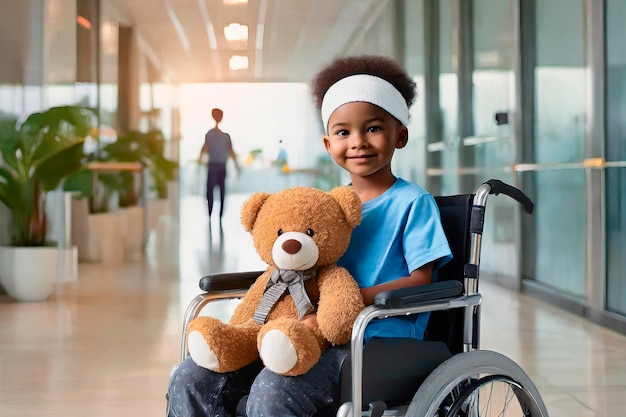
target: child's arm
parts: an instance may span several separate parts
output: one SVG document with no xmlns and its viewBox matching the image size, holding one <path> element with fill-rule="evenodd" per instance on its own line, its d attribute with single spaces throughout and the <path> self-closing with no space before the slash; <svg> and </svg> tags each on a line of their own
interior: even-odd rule
<svg viewBox="0 0 626 417">
<path fill-rule="evenodd" d="M 392 281 L 366 288 L 362 288 L 361 291 L 365 305 L 372 305 L 377 294 L 383 291 L 422 285 L 425 285 L 431 283 L 433 268 L 433 263 L 429 263 L 411 272 L 411 276 L 401 277 Z"/>
</svg>

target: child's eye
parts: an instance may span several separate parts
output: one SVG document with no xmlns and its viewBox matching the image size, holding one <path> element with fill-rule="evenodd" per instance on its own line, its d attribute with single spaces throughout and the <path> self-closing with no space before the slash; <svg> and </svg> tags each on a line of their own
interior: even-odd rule
<svg viewBox="0 0 626 417">
<path fill-rule="evenodd" d="M 379 126 L 371 126 L 367 128 L 367 132 L 370 133 L 372 133 L 377 132 L 381 130 L 381 127 Z"/>
<path fill-rule="evenodd" d="M 349 132 L 347 130 L 343 129 L 336 132 L 336 135 L 341 137 L 345 137 L 349 135 Z"/>
</svg>

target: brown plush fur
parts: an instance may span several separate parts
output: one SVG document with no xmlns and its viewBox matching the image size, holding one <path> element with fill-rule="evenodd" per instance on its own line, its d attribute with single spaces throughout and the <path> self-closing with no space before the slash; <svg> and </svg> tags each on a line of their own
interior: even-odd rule
<svg viewBox="0 0 626 417">
<path fill-rule="evenodd" d="M 355 192 L 349 187 L 337 187 L 329 193 L 309 187 L 297 187 L 274 194 L 256 193 L 242 207 L 242 224 L 252 235 L 256 250 L 269 267 L 256 281 L 242 300 L 228 324 L 218 323 L 216 319 L 203 316 L 196 318 L 189 326 L 188 333 L 195 330 L 200 332 L 217 357 L 219 362 L 218 373 L 236 370 L 256 360 L 265 334 L 271 329 L 278 329 L 287 335 L 296 351 L 298 359 L 296 365 L 284 375 L 297 375 L 305 373 L 316 363 L 324 349 L 331 345 L 344 344 L 350 340 L 353 325 L 357 316 L 364 307 L 363 301 L 357 284 L 348 271 L 334 264 L 348 248 L 352 230 L 361 222 L 361 204 Z M 265 325 L 258 325 L 252 319 L 274 268 L 272 256 L 272 247 L 280 229 L 284 232 L 292 231 L 305 233 L 309 229 L 316 231 L 312 237 L 319 250 L 319 257 L 315 266 L 319 268 L 317 277 L 304 283 L 308 296 L 317 308 L 318 329 L 311 329 L 300 322 L 292 297 L 287 292 L 271 310 Z"/>
</svg>

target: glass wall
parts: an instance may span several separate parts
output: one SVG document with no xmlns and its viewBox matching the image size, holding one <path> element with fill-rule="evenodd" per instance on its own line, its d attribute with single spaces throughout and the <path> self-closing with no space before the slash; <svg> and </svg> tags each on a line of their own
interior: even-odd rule
<svg viewBox="0 0 626 417">
<path fill-rule="evenodd" d="M 599 23 L 592 18 L 597 8 L 587 0 L 504 2 L 496 0 L 474 0 L 468 3 L 444 0 L 424 2 L 424 25 L 428 30 L 424 55 L 426 89 L 433 92 L 426 99 L 428 177 L 432 192 L 443 194 L 470 191 L 484 180 L 495 178 L 520 186 L 536 203 L 535 215 L 523 216 L 511 200 L 495 198 L 490 202 L 483 241 L 484 250 L 495 255 L 484 259 L 483 271 L 493 273 L 499 281 L 515 287 L 520 284 L 519 275 L 561 295 L 587 304 L 600 287 L 588 273 L 587 261 L 595 255 L 587 249 L 587 239 L 598 235 L 597 224 L 589 222 L 587 208 L 590 204 L 587 159 L 597 156 L 599 135 L 590 135 L 590 104 L 593 98 L 589 78 L 597 58 L 589 58 L 597 49 L 595 31 Z M 623 92 L 623 53 L 621 49 L 609 62 L 608 88 L 611 92 L 608 120 L 613 135 L 607 147 L 615 159 L 623 160 L 623 110 L 619 105 Z M 614 288 L 608 302 L 617 310 L 624 309 L 614 297 L 621 299 L 624 271 L 617 257 L 624 251 L 623 232 L 609 230 L 609 287 Z M 623 223 L 623 195 L 615 191 L 607 202 L 609 228 Z M 615 177 L 622 167 L 607 175 L 607 190 L 620 189 Z M 620 10 L 608 10 L 609 22 L 621 22 Z M 609 37 L 621 39 L 623 29 L 609 29 Z"/>
<path fill-rule="evenodd" d="M 107 5 L 107 1 L 102 3 L 102 14 L 99 33 L 100 60 L 99 93 L 100 140 L 108 140 L 116 137 L 118 126 L 117 121 L 118 101 L 118 92 L 119 70 L 118 66 L 119 58 L 119 29 L 120 23 L 116 16 L 116 11 Z"/>
<path fill-rule="evenodd" d="M 43 49 L 44 87 L 45 107 L 68 105 L 77 103 L 75 95 L 76 67 L 77 58 L 75 49 L 77 32 L 76 23 L 77 13 L 76 0 L 47 0 L 44 17 Z"/>
<path fill-rule="evenodd" d="M 471 187 L 463 192 L 471 192 L 484 181 L 493 177 L 514 185 L 513 175 L 507 168 L 516 162 L 516 138 L 513 126 L 516 111 L 515 92 L 515 32 L 513 2 L 494 0 L 473 0 L 472 4 L 470 28 L 471 32 L 471 81 L 471 118 L 467 121 L 468 127 L 461 140 L 462 157 L 468 172 L 465 177 L 472 178 Z M 518 274 L 518 258 L 516 230 L 519 226 L 516 220 L 517 207 L 513 200 L 503 197 L 494 197 L 489 200 L 482 243 L 484 252 L 490 255 L 482 257 L 481 270 L 508 287 L 514 287 Z"/>
<path fill-rule="evenodd" d="M 534 186 L 536 207 L 532 232 L 535 244 L 529 253 L 524 254 L 525 262 L 524 275 L 541 283 L 579 298 L 585 296 L 585 239 L 586 211 L 585 172 L 581 165 L 585 156 L 587 91 L 585 42 L 586 36 L 586 2 L 582 0 L 554 0 L 549 2 L 537 1 L 534 6 L 534 43 L 528 49 L 534 63 L 534 100 L 532 146 L 526 148 L 525 161 L 537 164 L 537 170 L 528 176 Z"/>
<path fill-rule="evenodd" d="M 120 65 L 120 25 L 130 25 L 113 3 L 99 0 L 34 0 L 24 1 L 0 0 L 0 116 L 22 116 L 53 106 L 77 104 L 89 106 L 100 110 L 102 128 L 99 133 L 114 139 L 118 125 L 119 91 L 120 71 L 134 81 L 128 87 L 130 99 L 125 112 L 138 114 L 138 85 L 146 78 L 139 75 L 139 67 L 145 64 L 149 55 L 146 42 L 139 42 L 136 36 L 129 36 L 126 50 L 132 50 L 132 66 L 129 59 L 125 65 Z M 6 224 L 9 214 L 0 206 L 0 244 L 6 241 Z M 138 125 L 139 117 L 134 117 L 130 123 L 134 129 Z M 89 152 L 98 145 L 92 141 L 85 148 Z M 165 117 L 169 127 L 172 123 Z"/>
<path fill-rule="evenodd" d="M 459 181 L 458 170 L 459 165 L 458 154 L 459 139 L 458 128 L 458 109 L 459 103 L 458 72 L 458 44 L 454 36 L 459 24 L 459 14 L 454 0 L 440 0 L 438 4 L 438 55 L 438 64 L 439 130 L 439 140 L 440 148 L 430 148 L 431 151 L 440 152 L 442 173 L 441 188 L 438 193 L 443 195 L 459 193 L 458 179 Z"/>
<path fill-rule="evenodd" d="M 475 135 L 464 139 L 463 146 L 473 146 L 474 162 L 477 166 L 501 168 L 512 163 L 515 157 L 515 143 L 512 128 L 512 111 L 515 105 L 514 87 L 515 81 L 513 70 L 515 49 L 514 44 L 512 2 L 496 0 L 474 0 L 472 13 L 473 67 L 472 79 L 473 89 L 473 106 L 472 119 Z"/>
<path fill-rule="evenodd" d="M 97 68 L 98 62 L 97 55 L 99 51 L 98 41 L 99 35 L 98 0 L 77 0 L 76 37 L 76 101 L 81 104 L 94 108 L 98 107 L 98 94 L 97 87 L 98 73 Z"/>
<path fill-rule="evenodd" d="M 424 1 L 406 0 L 397 3 L 401 6 L 399 13 L 402 20 L 397 25 L 403 29 L 403 33 L 399 34 L 404 38 L 402 43 L 404 50 L 401 58 L 408 73 L 416 81 L 417 95 L 413 105 L 410 110 L 409 141 L 403 150 L 396 152 L 392 161 L 394 173 L 408 180 L 421 185 L 426 185 L 425 171 L 426 163 L 425 100 L 424 51 L 425 29 L 424 25 L 414 23 L 424 21 Z"/>
<path fill-rule="evenodd" d="M 0 64 L 0 114 L 17 116 L 40 110 L 43 106 L 43 93 L 42 89 L 43 77 L 43 43 L 44 19 L 44 0 L 39 8 L 35 2 L 16 2 L 9 0 L 0 0 Z"/>
<path fill-rule="evenodd" d="M 408 21 L 422 21 L 424 42 L 407 51 L 407 64 L 417 62 L 412 52 L 421 54 L 426 95 L 424 100 L 426 180 L 427 187 L 434 195 L 467 192 L 487 178 L 498 178 L 522 188 L 536 203 L 533 216 L 524 215 L 508 198 L 490 199 L 483 237 L 482 271 L 504 285 L 525 290 L 612 327 L 616 316 L 606 311 L 626 316 L 626 265 L 622 257 L 626 250 L 626 51 L 623 46 L 626 35 L 626 3 L 620 0 L 593 1 L 589 0 L 514 1 L 476 0 L 469 2 L 426 0 Z M 406 45 L 421 34 L 404 28 Z"/>
<path fill-rule="evenodd" d="M 626 49 L 623 44 L 626 37 L 626 3 L 622 0 L 607 0 L 606 7 L 606 61 L 606 158 L 609 165 L 606 171 L 606 196 L 607 276 L 607 309 L 622 314 L 626 314 L 626 263 L 623 258 L 626 253 Z"/>
</svg>

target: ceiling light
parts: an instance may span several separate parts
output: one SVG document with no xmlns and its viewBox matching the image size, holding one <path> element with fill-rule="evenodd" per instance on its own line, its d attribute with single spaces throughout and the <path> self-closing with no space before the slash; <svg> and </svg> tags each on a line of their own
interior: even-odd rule
<svg viewBox="0 0 626 417">
<path fill-rule="evenodd" d="M 229 60 L 229 68 L 232 70 L 238 70 L 247 69 L 249 66 L 249 61 L 247 56 L 235 55 L 233 55 Z"/>
<path fill-rule="evenodd" d="M 223 4 L 226 5 L 230 5 L 247 4 L 248 2 L 248 0 L 223 0 Z"/>
<path fill-rule="evenodd" d="M 225 38 L 229 41 L 244 41 L 248 39 L 248 25 L 243 25 L 236 23 L 230 23 L 229 25 L 224 27 L 224 32 Z"/>
<path fill-rule="evenodd" d="M 76 19 L 78 24 L 84 28 L 88 30 L 90 30 L 92 26 L 90 21 L 88 19 L 81 15 L 78 15 Z"/>
</svg>

